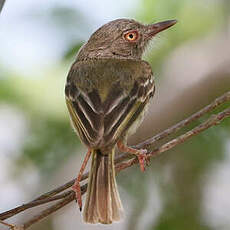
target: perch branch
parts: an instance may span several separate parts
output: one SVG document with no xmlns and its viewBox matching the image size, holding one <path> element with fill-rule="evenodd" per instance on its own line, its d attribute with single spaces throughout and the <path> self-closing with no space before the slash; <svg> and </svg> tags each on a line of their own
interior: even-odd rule
<svg viewBox="0 0 230 230">
<path fill-rule="evenodd" d="M 18 226 L 21 229 L 26 229 L 35 223 L 39 221 L 60 209 L 75 199 L 75 195 L 72 190 L 63 192 L 71 187 L 76 179 L 73 179 L 65 184 L 46 193 L 38 197 L 32 201 L 0 214 L 0 219 L 2 221 L 11 217 L 30 208 L 47 203 L 55 201 L 57 202 L 31 218 L 22 225 Z M 230 116 L 230 108 L 228 108 L 223 111 L 217 114 L 213 114 L 205 121 L 191 130 L 168 142 L 157 148 L 156 148 L 148 153 L 148 157 L 155 157 L 184 142 L 191 137 L 196 135 L 213 126 L 218 124 L 225 118 Z M 205 114 L 214 110 L 218 106 L 230 101 L 230 91 L 220 97 L 216 99 L 210 104 L 188 118 L 165 130 L 151 138 L 135 146 L 137 148 L 151 148 L 157 141 L 161 140 L 166 137 L 191 123 L 192 122 L 198 119 Z M 134 157 L 127 154 L 121 154 L 115 160 L 117 173 L 126 168 L 138 163 L 138 160 Z M 87 183 L 81 187 L 83 195 L 86 191 Z M 88 173 L 83 175 L 82 180 L 88 179 Z M 13 225 L 7 224 L 11 227 Z"/>
<path fill-rule="evenodd" d="M 224 111 L 217 114 L 213 114 L 209 119 L 197 126 L 191 130 L 168 142 L 160 147 L 155 149 L 152 151 L 148 153 L 148 157 L 155 157 L 158 155 L 171 149 L 177 145 L 182 143 L 193 136 L 194 136 L 215 125 L 217 125 L 225 118 L 230 116 L 230 108 L 226 109 Z M 119 172 L 124 169 L 138 163 L 137 157 L 132 159 L 126 162 L 116 165 L 116 171 Z"/>
<path fill-rule="evenodd" d="M 217 98 L 211 103 L 200 110 L 189 117 L 183 120 L 167 129 L 152 137 L 139 144 L 134 146 L 136 148 L 142 148 L 146 149 L 152 147 L 157 141 L 161 140 L 174 133 L 175 133 L 184 127 L 190 124 L 194 121 L 199 119 L 199 118 L 213 110 L 217 107 L 229 101 L 230 101 L 230 91 Z M 131 155 L 125 154 L 121 154 L 115 159 L 116 163 L 121 162 L 128 158 L 129 156 L 133 156 Z"/>
</svg>

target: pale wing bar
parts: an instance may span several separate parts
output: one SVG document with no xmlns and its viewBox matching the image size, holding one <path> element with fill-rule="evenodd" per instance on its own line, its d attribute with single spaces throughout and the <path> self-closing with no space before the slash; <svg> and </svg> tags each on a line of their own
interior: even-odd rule
<svg viewBox="0 0 230 230">
<path fill-rule="evenodd" d="M 67 99 L 67 102 L 71 103 L 73 108 L 71 112 L 69 107 L 70 106 L 68 106 L 70 113 L 71 114 L 73 123 L 83 136 L 82 136 L 84 141 L 87 145 L 92 146 L 97 145 L 101 138 L 103 134 L 103 116 L 101 108 L 102 108 L 100 98 L 96 91 L 93 91 L 86 96 L 86 95 L 81 93 L 79 89 L 74 85 L 73 84 L 69 85 L 67 84 L 65 91 Z M 78 121 L 74 122 L 73 115 Z"/>
<path fill-rule="evenodd" d="M 94 90 L 88 93 L 83 93 L 74 85 L 68 85 L 67 83 L 66 90 L 67 102 L 71 103 L 74 109 L 71 110 L 68 105 L 75 128 L 83 135 L 83 139 L 86 144 L 90 146 L 98 146 L 102 140 L 104 146 L 114 141 L 118 135 L 123 133 L 125 125 L 121 124 L 124 123 L 129 124 L 130 127 L 136 118 L 135 114 L 140 113 L 144 109 L 146 102 L 146 98 L 150 98 L 154 92 L 154 85 L 152 79 L 152 75 L 148 78 L 141 78 L 137 79 L 128 95 L 124 91 L 118 84 L 112 87 L 108 97 L 103 104 L 96 90 Z M 73 116 L 78 120 L 78 122 L 74 122 Z"/>
<path fill-rule="evenodd" d="M 113 100 L 114 102 L 116 101 L 116 106 L 112 103 L 113 108 L 107 108 L 108 113 L 105 114 L 104 123 L 105 128 L 104 133 L 104 139 L 105 143 L 115 142 L 119 135 L 122 135 L 132 124 L 143 110 L 146 104 L 149 99 L 154 93 L 154 83 L 152 79 L 152 75 L 150 75 L 149 78 L 140 78 L 135 81 L 133 87 L 128 95 L 119 100 Z M 116 90 L 120 88 L 116 87 Z M 111 95 L 115 95 L 112 92 Z M 106 99 L 110 101 L 110 98 Z"/>
</svg>

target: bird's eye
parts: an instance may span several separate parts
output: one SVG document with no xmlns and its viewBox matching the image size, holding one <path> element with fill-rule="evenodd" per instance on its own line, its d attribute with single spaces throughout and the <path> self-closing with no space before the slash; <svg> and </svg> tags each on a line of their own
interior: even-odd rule
<svg viewBox="0 0 230 230">
<path fill-rule="evenodd" d="M 132 31 L 127 33 L 124 35 L 124 38 L 128 41 L 132 42 L 137 40 L 138 38 L 138 32 L 136 31 Z"/>
</svg>

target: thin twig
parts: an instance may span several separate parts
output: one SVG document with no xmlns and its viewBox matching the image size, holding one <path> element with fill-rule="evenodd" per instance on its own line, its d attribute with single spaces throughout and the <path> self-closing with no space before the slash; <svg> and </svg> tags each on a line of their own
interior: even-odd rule
<svg viewBox="0 0 230 230">
<path fill-rule="evenodd" d="M 72 191 L 70 195 L 69 195 L 65 198 L 48 208 L 41 212 L 37 215 L 34 216 L 23 224 L 23 230 L 28 228 L 33 224 L 37 222 L 60 209 L 61 208 L 65 206 L 75 199 L 75 193 Z"/>
<path fill-rule="evenodd" d="M 4 222 L 0 220 L 0 224 L 4 225 L 11 228 L 13 227 L 11 224 Z"/>
<path fill-rule="evenodd" d="M 56 195 L 71 187 L 74 183 L 74 179 L 65 184 L 42 195 L 38 197 L 32 201 L 28 203 L 0 214 L 0 220 L 6 219 L 30 208 L 56 200 L 63 199 L 55 204 L 44 210 L 23 224 L 23 229 L 27 229 L 28 227 L 44 218 L 63 207 L 72 201 L 75 197 L 74 191 L 68 191 L 59 195 Z M 191 123 L 191 122 L 196 120 L 205 114 L 214 110 L 218 106 L 230 100 L 230 91 L 218 98 L 213 102 L 199 111 L 188 118 L 167 129 L 153 137 L 135 146 L 138 148 L 148 148 L 152 147 L 154 143 L 166 137 Z M 229 108 L 215 115 L 213 115 L 208 119 L 202 123 L 191 130 L 185 133 L 148 153 L 148 157 L 153 157 L 158 155 L 182 143 L 193 136 L 198 134 L 212 126 L 219 124 L 222 120 L 230 115 L 230 108 Z M 115 161 L 116 163 L 116 172 L 119 172 L 124 169 L 138 163 L 138 160 L 134 157 L 127 154 L 122 154 L 117 157 Z M 86 191 L 87 183 L 81 187 L 83 195 Z M 82 181 L 88 178 L 88 173 L 83 175 Z M 127 162 L 127 158 L 129 159 Z"/>
<path fill-rule="evenodd" d="M 7 223 L 0 220 L 0 224 L 4 225 L 5 226 L 9 227 L 9 229 L 14 230 L 24 230 L 24 227 L 23 226 L 19 226 Z"/>
<path fill-rule="evenodd" d="M 43 204 L 48 203 L 52 201 L 55 201 L 64 198 L 69 195 L 70 195 L 71 191 L 68 191 L 59 195 L 54 196 L 45 198 L 40 200 L 35 200 L 28 203 L 22 205 L 10 210 L 3 213 L 1 213 L 1 220 L 5 220 L 5 219 L 9 218 L 14 215 L 24 211 L 30 208 L 32 208 Z"/>
<path fill-rule="evenodd" d="M 34 216 L 23 224 L 23 230 L 27 229 L 28 228 L 33 224 L 43 219 L 53 213 L 65 206 L 74 200 L 75 200 L 75 193 L 74 191 L 70 191 L 70 194 L 66 197 L 60 201 L 55 204 L 44 210 L 38 214 Z M 87 188 L 87 184 L 86 184 L 82 186 L 81 187 L 81 191 L 82 195 L 86 192 Z"/>
<path fill-rule="evenodd" d="M 146 140 L 137 145 L 133 146 L 134 147 L 138 149 L 142 148 L 147 149 L 152 147 L 157 141 L 161 140 L 166 137 L 178 131 L 182 128 L 188 125 L 194 121 L 197 120 L 205 114 L 213 110 L 220 105 L 230 101 L 230 91 L 217 98 L 211 103 L 205 107 L 200 110 L 189 117 L 183 120 L 167 129 L 158 134 L 153 137 Z M 124 154 L 120 154 L 115 160 L 116 163 L 122 162 L 123 161 L 129 157 L 133 158 L 132 157 L 132 155 Z"/>
<path fill-rule="evenodd" d="M 218 124 L 225 118 L 230 116 L 230 107 L 222 112 L 218 113 L 217 115 L 213 115 L 207 120 L 199 125 L 193 129 L 167 143 L 163 145 L 157 149 L 149 153 L 148 156 L 151 157 L 156 156 L 162 153 L 167 151 L 172 148 L 184 142 L 188 139 L 195 135 L 196 135 L 213 126 Z M 32 218 L 23 225 L 25 230 L 26 229 L 34 223 L 39 221 L 54 212 L 61 208 L 75 199 L 75 195 L 73 191 L 72 193 L 61 201 L 40 213 L 40 214 Z M 122 163 L 116 166 L 116 171 L 119 172 L 133 165 L 138 163 L 137 157 L 127 162 L 123 163 Z M 86 191 L 86 189 L 85 188 L 82 192 L 83 195 Z"/>
<path fill-rule="evenodd" d="M 205 114 L 213 110 L 220 105 L 226 103 L 224 102 L 230 101 L 230 92 L 228 92 L 216 99 L 210 104 L 200 110 L 189 117 L 180 122 L 173 126 L 167 129 L 153 137 L 145 141 L 138 145 L 136 145 L 136 147 L 143 148 L 147 148 L 153 146 L 154 143 L 170 135 L 171 134 L 176 132 L 182 128 L 188 125 L 194 121 L 197 120 Z"/>
<path fill-rule="evenodd" d="M 72 180 L 59 187 L 44 194 L 43 194 L 40 196 L 34 199 L 32 202 L 35 201 L 42 200 L 48 198 L 57 194 L 71 187 L 74 183 L 75 179 L 72 179 Z M 1 215 L 0 217 L 1 219 Z"/>
<path fill-rule="evenodd" d="M 197 126 L 191 130 L 168 142 L 169 143 L 164 144 L 160 147 L 155 149 L 152 151 L 148 153 L 148 157 L 155 157 L 162 153 L 167 151 L 170 149 L 171 149 L 177 145 L 182 143 L 193 136 L 198 134 L 211 127 L 217 125 L 225 118 L 230 116 L 230 107 L 222 112 L 221 112 L 216 115 L 213 114 L 209 119 Z M 116 165 L 116 171 L 119 172 L 122 170 L 131 166 L 138 163 L 137 157 L 132 159 L 126 162 Z M 142 147 L 142 145 L 139 146 Z"/>
</svg>

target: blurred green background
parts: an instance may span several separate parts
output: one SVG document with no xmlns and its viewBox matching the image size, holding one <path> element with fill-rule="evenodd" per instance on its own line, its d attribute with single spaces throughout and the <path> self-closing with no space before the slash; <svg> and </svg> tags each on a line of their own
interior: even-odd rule
<svg viewBox="0 0 230 230">
<path fill-rule="evenodd" d="M 144 58 L 151 63 L 156 80 L 157 90 L 149 112 L 144 122 L 135 135 L 130 138 L 129 143 L 133 144 L 152 136 L 190 115 L 230 89 L 230 0 L 177 0 L 167 1 L 163 0 L 107 1 L 73 1 L 27 1 L 7 1 L 0 16 L 0 184 L 0 212 L 27 201 L 73 178 L 77 173 L 86 150 L 74 133 L 70 125 L 64 98 L 64 87 L 67 74 L 79 48 L 98 27 L 111 20 L 123 17 L 133 18 L 143 23 L 148 23 L 170 19 L 177 19 L 179 24 L 156 37 Z M 169 230 L 226 230 L 230 228 L 230 218 L 228 212 L 230 208 L 230 140 L 230 119 L 226 119 L 219 126 L 212 128 L 153 160 L 146 173 L 142 173 L 136 166 L 122 172 L 118 175 L 119 188 L 126 213 L 123 222 L 109 226 L 92 226 L 83 224 L 75 202 L 43 222 L 33 226 L 31 229 L 65 229 L 68 223 L 68 229 L 119 229 L 136 230 L 140 229 Z M 39 210 L 35 209 L 24 216 L 17 217 L 16 221 L 21 222 Z M 202 122 L 203 118 L 193 124 L 189 128 Z M 230 105 L 228 102 L 222 109 Z"/>
</svg>

